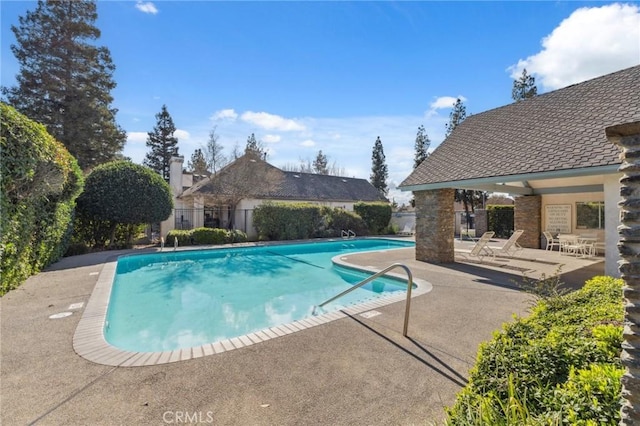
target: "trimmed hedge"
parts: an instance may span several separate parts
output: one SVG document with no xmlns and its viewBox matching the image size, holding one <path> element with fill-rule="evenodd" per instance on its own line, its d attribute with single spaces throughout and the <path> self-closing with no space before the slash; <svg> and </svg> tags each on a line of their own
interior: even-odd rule
<svg viewBox="0 0 640 426">
<path fill-rule="evenodd" d="M 83 186 L 83 175 L 74 157 L 39 124 L 31 120 L 4 103 L 0 103 L 0 164 L 1 182 L 0 205 L 1 210 L 0 227 L 0 268 L 2 272 L 1 295 L 18 286 L 29 276 L 38 272 L 44 267 L 59 259 L 66 250 L 71 234 L 75 201 Z"/>
<path fill-rule="evenodd" d="M 505 324 L 501 331 L 495 333 L 493 340 L 481 345 L 476 363 L 470 374 L 469 384 L 460 392 L 455 405 L 447 410 L 449 425 L 475 425 L 494 424 L 501 425 L 540 424 L 617 424 L 620 419 L 621 376 L 625 370 L 621 367 L 620 358 L 624 313 L 622 293 L 623 281 L 609 277 L 596 277 L 586 282 L 582 289 L 565 295 L 539 300 L 529 317 L 517 319 L 514 323 Z"/>
<path fill-rule="evenodd" d="M 355 204 L 354 205 L 354 212 L 358 214 L 363 220 L 371 234 L 380 234 L 387 230 L 392 217 L 392 208 L 390 204 L 381 202 L 371 203 L 360 202 Z"/>
<path fill-rule="evenodd" d="M 512 235 L 514 228 L 514 205 L 488 205 L 487 208 L 488 230 L 495 232 L 495 236 L 498 238 L 508 238 Z"/>
<path fill-rule="evenodd" d="M 175 230 L 169 231 L 166 238 L 165 247 L 170 247 L 174 245 L 174 242 L 177 238 L 179 246 L 198 245 L 212 245 L 242 242 L 246 242 L 248 238 L 246 234 L 239 230 L 229 230 L 217 228 L 206 228 L 203 227 L 190 230 Z"/>
<path fill-rule="evenodd" d="M 363 219 L 356 213 L 342 209 L 326 207 L 322 210 L 324 221 L 326 225 L 323 236 L 328 237 L 340 237 L 342 230 L 353 230 L 358 236 L 363 235 L 368 235 L 368 229 Z"/>
</svg>

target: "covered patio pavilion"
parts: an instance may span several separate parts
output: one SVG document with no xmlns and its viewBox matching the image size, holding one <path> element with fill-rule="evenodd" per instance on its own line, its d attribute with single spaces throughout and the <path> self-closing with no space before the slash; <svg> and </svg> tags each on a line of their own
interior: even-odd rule
<svg viewBox="0 0 640 426">
<path fill-rule="evenodd" d="M 620 150 L 607 136 L 605 129 L 640 121 L 640 66 L 636 66 L 561 89 L 471 116 L 457 126 L 451 134 L 400 186 L 401 191 L 414 191 L 416 204 L 416 259 L 436 263 L 454 262 L 454 190 L 461 189 L 506 193 L 515 197 L 514 227 L 525 231 L 519 242 L 525 248 L 541 248 L 542 231 L 569 233 L 596 233 L 605 255 L 605 271 L 607 275 L 618 276 L 618 238 L 620 187 Z M 586 223 L 581 214 L 587 207 L 597 212 L 598 221 Z"/>
</svg>

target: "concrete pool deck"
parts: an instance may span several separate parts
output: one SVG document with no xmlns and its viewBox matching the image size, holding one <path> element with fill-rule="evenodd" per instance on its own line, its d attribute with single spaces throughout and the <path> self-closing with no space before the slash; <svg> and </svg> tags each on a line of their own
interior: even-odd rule
<svg viewBox="0 0 640 426">
<path fill-rule="evenodd" d="M 490 339 L 493 331 L 515 314 L 525 315 L 532 299 L 513 285 L 525 269 L 527 276 L 552 275 L 562 263 L 563 281 L 576 287 L 586 278 L 603 273 L 603 258 L 579 259 L 539 250 L 526 250 L 522 257 L 538 261 L 499 259 L 489 264 L 457 263 L 443 266 L 414 261 L 414 248 L 388 252 L 345 255 L 349 263 L 380 268 L 395 262 L 405 263 L 416 276 L 433 284 L 432 292 L 413 298 L 408 338 L 402 336 L 404 301 L 376 308 L 380 314 L 368 317 L 356 315 L 232 351 L 170 364 L 131 368 L 97 365 L 75 354 L 72 345 L 73 335 L 105 262 L 129 251 L 97 253 L 63 259 L 1 298 L 0 423 L 5 424 L 174 424 L 187 423 L 243 425 L 344 424 L 427 424 L 444 419 L 444 407 L 452 404 L 456 394 L 466 382 L 480 342 Z M 73 311 L 71 316 L 49 320 L 50 315 Z"/>
</svg>

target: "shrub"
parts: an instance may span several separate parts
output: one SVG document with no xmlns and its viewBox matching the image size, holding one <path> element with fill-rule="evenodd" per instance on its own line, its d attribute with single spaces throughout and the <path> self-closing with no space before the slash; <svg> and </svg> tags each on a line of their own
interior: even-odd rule
<svg viewBox="0 0 640 426">
<path fill-rule="evenodd" d="M 386 229 L 390 222 L 392 214 L 392 209 L 390 204 L 381 202 L 371 203 L 359 202 L 354 205 L 354 210 L 364 221 L 371 234 L 380 234 Z"/>
<path fill-rule="evenodd" d="M 110 228 L 109 245 L 113 246 L 116 240 L 116 232 L 119 224 L 142 224 L 162 221 L 170 216 L 173 205 L 171 192 L 168 184 L 163 180 L 161 176 L 150 169 L 127 161 L 114 161 L 96 167 L 87 178 L 84 192 L 78 198 L 77 213 L 83 220 L 88 221 L 99 228 L 106 225 Z"/>
<path fill-rule="evenodd" d="M 197 228 L 190 231 L 191 237 L 193 244 L 223 244 L 231 241 L 231 237 L 229 231 L 223 229 L 215 228 Z"/>
<path fill-rule="evenodd" d="M 258 233 L 259 238 L 265 240 L 279 240 L 306 239 L 318 236 L 318 232 L 322 228 L 323 220 L 320 206 L 304 203 L 272 203 L 268 202 L 255 208 L 253 216 L 253 223 Z"/>
<path fill-rule="evenodd" d="M 340 237 L 342 230 L 352 230 L 358 235 L 367 235 L 368 231 L 367 227 L 362 218 L 357 213 L 348 211 L 342 209 L 325 207 L 322 211 L 323 217 L 326 224 L 326 228 L 323 236 L 330 237 Z"/>
<path fill-rule="evenodd" d="M 514 228 L 514 205 L 488 205 L 487 210 L 488 230 L 495 232 L 495 236 L 499 238 L 509 238 L 513 232 Z"/>
<path fill-rule="evenodd" d="M 18 286 L 28 277 L 61 257 L 69 243 L 73 218 L 74 203 L 83 185 L 82 173 L 76 161 L 62 145 L 48 134 L 44 126 L 34 122 L 5 104 L 0 103 L 0 173 L 1 178 L 0 207 L 2 214 L 0 218 L 0 269 L 2 273 L 1 295 Z"/>
<path fill-rule="evenodd" d="M 491 341 L 481 345 L 476 364 L 470 374 L 470 382 L 458 396 L 456 404 L 448 410 L 448 424 L 555 424 L 560 420 L 574 424 L 583 424 L 587 421 L 610 424 L 619 421 L 620 375 L 622 371 L 619 358 L 622 340 L 622 322 L 624 315 L 622 299 L 622 280 L 605 277 L 595 277 L 587 282 L 581 290 L 549 299 L 540 299 L 528 318 L 522 318 L 504 326 Z M 525 413 L 527 418 L 509 423 L 490 423 L 483 422 L 495 414 L 505 416 L 514 403 L 521 405 L 520 414 Z"/>
<path fill-rule="evenodd" d="M 176 238 L 179 246 L 192 245 L 192 238 L 190 230 L 172 230 L 168 232 L 165 242 L 165 246 L 169 247 L 174 246 Z"/>
<path fill-rule="evenodd" d="M 229 232 L 229 234 L 230 240 L 226 242 L 237 243 L 247 242 L 248 241 L 248 237 L 246 233 L 240 230 L 235 229 L 227 231 Z"/>
</svg>

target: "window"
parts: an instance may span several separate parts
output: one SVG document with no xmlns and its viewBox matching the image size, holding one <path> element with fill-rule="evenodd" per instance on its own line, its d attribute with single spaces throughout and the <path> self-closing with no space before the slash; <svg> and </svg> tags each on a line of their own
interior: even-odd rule
<svg viewBox="0 0 640 426">
<path fill-rule="evenodd" d="M 604 229 L 604 202 L 599 201 L 595 202 L 576 202 L 576 212 L 577 218 L 576 225 L 578 229 Z"/>
</svg>

